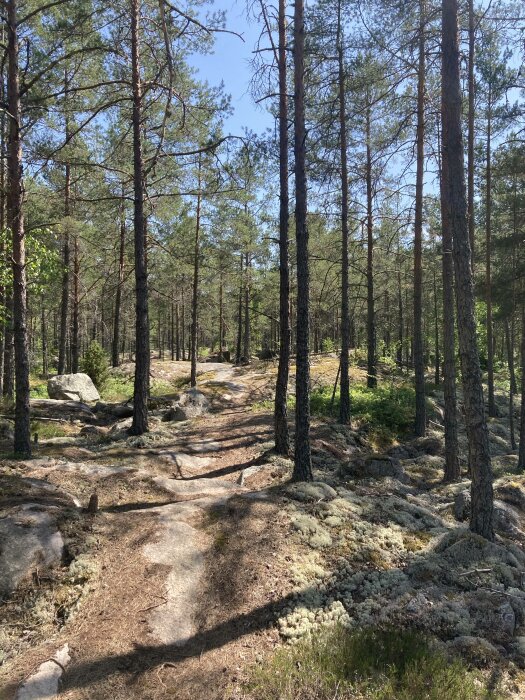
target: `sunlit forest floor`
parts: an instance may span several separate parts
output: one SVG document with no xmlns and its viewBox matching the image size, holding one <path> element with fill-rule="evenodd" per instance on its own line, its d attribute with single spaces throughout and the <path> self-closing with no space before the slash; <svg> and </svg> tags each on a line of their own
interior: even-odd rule
<svg viewBox="0 0 525 700">
<path fill-rule="evenodd" d="M 353 426 L 336 424 L 338 394 L 331 396 L 339 362 L 335 356 L 317 356 L 312 363 L 312 442 L 315 483 L 290 486 L 291 461 L 272 453 L 272 401 L 276 364 L 265 361 L 241 368 L 215 363 L 200 363 L 198 387 L 208 401 L 207 411 L 188 421 L 167 420 L 173 401 L 188 388 L 189 363 L 153 360 L 150 432 L 139 438 L 128 436 L 133 364 L 113 370 L 96 410 L 63 414 L 45 402 L 45 383 L 34 379 L 35 415 L 32 432 L 39 434 L 32 461 L 13 461 L 5 441 L 0 464 L 1 514 L 0 699 L 13 698 L 21 682 L 30 690 L 45 662 L 60 679 L 60 699 L 189 698 L 197 699 L 394 698 L 407 699 L 525 698 L 525 477 L 516 474 L 517 456 L 510 443 L 508 398 L 504 390 L 497 393 L 499 417 L 490 421 L 491 451 L 494 459 L 497 539 L 492 544 L 468 533 L 467 436 L 460 430 L 464 477 L 459 484 L 443 485 L 442 388 L 428 384 L 429 434 L 424 440 L 411 437 L 413 395 L 409 377 L 384 366 L 378 390 L 366 389 L 364 369 L 352 368 Z"/>
</svg>

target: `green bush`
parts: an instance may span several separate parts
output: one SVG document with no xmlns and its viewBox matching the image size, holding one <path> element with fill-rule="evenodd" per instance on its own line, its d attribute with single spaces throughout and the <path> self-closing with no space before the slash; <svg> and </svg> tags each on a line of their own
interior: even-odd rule
<svg viewBox="0 0 525 700">
<path fill-rule="evenodd" d="M 102 388 L 107 380 L 109 369 L 109 364 L 107 356 L 100 344 L 96 341 L 92 341 L 81 361 L 81 367 L 82 371 L 89 375 L 95 385 L 98 389 Z"/>
<path fill-rule="evenodd" d="M 351 408 L 353 417 L 368 424 L 372 428 L 379 428 L 388 430 L 396 434 L 402 434 L 412 428 L 415 417 L 415 393 L 413 387 L 403 384 L 383 384 L 372 390 L 364 385 L 352 384 L 351 389 Z M 333 387 L 327 386 L 311 392 L 311 409 L 313 414 L 327 416 L 331 414 L 331 402 Z M 339 390 L 337 390 L 332 413 L 334 415 L 338 415 L 340 397 Z"/>
<path fill-rule="evenodd" d="M 334 352 L 335 346 L 334 341 L 330 338 L 328 337 L 323 339 L 321 344 L 322 352 L 327 353 L 329 353 Z"/>
<path fill-rule="evenodd" d="M 352 631 L 341 628 L 333 628 L 317 633 L 311 638 L 280 650 L 259 667 L 255 668 L 246 686 L 246 697 L 253 700 L 355 700 L 365 698 L 369 700 L 485 700 L 502 700 L 503 696 L 497 688 L 488 690 L 480 673 L 470 670 L 459 660 L 450 658 L 434 647 L 429 639 L 419 632 L 376 628 Z"/>
</svg>

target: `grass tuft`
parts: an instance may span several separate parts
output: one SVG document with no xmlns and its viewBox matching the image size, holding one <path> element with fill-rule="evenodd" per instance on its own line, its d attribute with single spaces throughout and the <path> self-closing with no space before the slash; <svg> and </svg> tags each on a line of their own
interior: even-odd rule
<svg viewBox="0 0 525 700">
<path fill-rule="evenodd" d="M 419 632 L 376 628 L 353 631 L 337 627 L 321 631 L 312 638 L 279 650 L 268 660 L 254 669 L 246 687 L 246 698 L 253 700 L 382 700 L 483 700 L 502 700 L 505 696 L 497 689 L 488 689 L 480 672 L 468 669 L 460 660 L 450 658 L 432 645 L 431 641 Z"/>
</svg>

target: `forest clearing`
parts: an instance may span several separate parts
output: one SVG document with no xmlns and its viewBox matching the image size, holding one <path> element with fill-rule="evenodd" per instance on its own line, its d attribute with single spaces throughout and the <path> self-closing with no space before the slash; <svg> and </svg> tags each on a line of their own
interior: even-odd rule
<svg viewBox="0 0 525 700">
<path fill-rule="evenodd" d="M 164 0 L 4 0 L 0 17 L 0 569 L 0 700 L 186 700 L 519 700 L 525 696 L 525 203 L 524 93 L 525 19 L 522 3 L 511 0 L 336 0 L 252 1 Z"/>
</svg>

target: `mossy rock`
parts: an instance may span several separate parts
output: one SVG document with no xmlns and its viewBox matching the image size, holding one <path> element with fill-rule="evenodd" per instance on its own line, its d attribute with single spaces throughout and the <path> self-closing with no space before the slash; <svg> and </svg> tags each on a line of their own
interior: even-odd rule
<svg viewBox="0 0 525 700">
<path fill-rule="evenodd" d="M 302 482 L 289 485 L 286 490 L 287 495 L 291 498 L 302 502 L 321 501 L 327 501 L 335 499 L 337 497 L 337 493 L 334 488 L 323 482 Z"/>
</svg>

